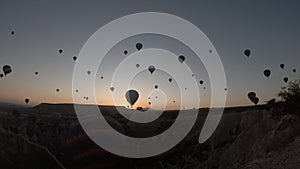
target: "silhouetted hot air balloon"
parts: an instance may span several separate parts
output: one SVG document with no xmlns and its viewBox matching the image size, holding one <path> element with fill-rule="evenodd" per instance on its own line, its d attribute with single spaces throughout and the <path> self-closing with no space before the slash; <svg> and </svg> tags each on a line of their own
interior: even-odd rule
<svg viewBox="0 0 300 169">
<path fill-rule="evenodd" d="M 147 103 L 150 105 L 151 105 L 151 102 Z"/>
<path fill-rule="evenodd" d="M 158 87 L 158 85 L 155 85 L 155 89 L 159 88 Z"/>
<path fill-rule="evenodd" d="M 136 67 L 139 68 L 140 64 L 136 64 Z"/>
<path fill-rule="evenodd" d="M 35 72 L 35 75 L 38 75 L 38 72 Z"/>
<path fill-rule="evenodd" d="M 177 102 L 175 101 L 174 99 L 173 103 Z"/>
<path fill-rule="evenodd" d="M 136 47 L 138 51 L 142 49 L 143 45 L 142 43 L 138 43 L 137 42 Z"/>
<path fill-rule="evenodd" d="M 91 73 L 90 69 L 89 71 L 88 69 L 87 74 L 90 75 Z"/>
<path fill-rule="evenodd" d="M 25 100 L 26 105 L 27 104 L 28 104 L 30 100 L 27 98 Z"/>
<path fill-rule="evenodd" d="M 73 56 L 73 61 L 76 61 L 77 59 L 77 57 L 75 56 Z"/>
<path fill-rule="evenodd" d="M 128 102 L 131 106 L 131 107 L 135 104 L 139 97 L 139 93 L 135 90 L 130 90 L 126 92 L 125 96 Z"/>
<path fill-rule="evenodd" d="M 280 68 L 283 69 L 284 69 L 285 65 L 284 64 L 280 64 Z"/>
<path fill-rule="evenodd" d="M 62 49 L 59 49 L 59 50 L 60 55 L 63 51 Z"/>
<path fill-rule="evenodd" d="M 169 82 L 171 83 L 172 82 L 172 78 L 169 78 Z"/>
<path fill-rule="evenodd" d="M 3 68 L 4 75 L 6 76 L 12 72 L 12 69 L 10 65 L 4 65 Z"/>
<path fill-rule="evenodd" d="M 202 80 L 199 81 L 200 85 L 203 85 L 204 81 Z"/>
<path fill-rule="evenodd" d="M 113 92 L 114 91 L 114 87 L 110 87 L 111 92 Z"/>
<path fill-rule="evenodd" d="M 74 91 L 77 93 L 80 91 L 77 89 Z"/>
<path fill-rule="evenodd" d="M 16 33 L 13 31 L 11 31 L 11 35 L 14 35 Z"/>
<path fill-rule="evenodd" d="M 249 101 L 250 99 L 253 103 L 254 98 L 256 97 L 256 93 L 254 92 L 249 92 L 248 95 Z"/>
<path fill-rule="evenodd" d="M 284 77 L 283 80 L 286 84 L 288 81 L 288 77 Z"/>
<path fill-rule="evenodd" d="M 153 72 L 157 69 L 155 67 L 151 65 L 151 66 L 148 67 L 149 72 L 152 74 L 153 74 Z"/>
<path fill-rule="evenodd" d="M 182 63 L 185 61 L 185 57 L 182 55 L 181 54 L 178 58 L 178 60 L 181 64 Z"/>
<path fill-rule="evenodd" d="M 192 77 L 194 77 L 194 74 L 192 74 Z"/>
<path fill-rule="evenodd" d="M 102 79 L 103 79 L 103 76 L 99 77 Z"/>
<path fill-rule="evenodd" d="M 5 77 L 4 76 L 1 72 L 0 77 L 1 78 Z"/>
<path fill-rule="evenodd" d="M 256 106 L 258 104 L 259 100 L 258 96 L 257 98 L 256 96 L 253 100 L 253 102 Z"/>
<path fill-rule="evenodd" d="M 269 69 L 265 69 L 267 70 L 264 70 L 264 74 L 268 79 L 271 74 L 271 71 Z"/>
<path fill-rule="evenodd" d="M 292 71 L 295 73 L 296 71 L 295 67 Z"/>
<path fill-rule="evenodd" d="M 244 54 L 248 57 L 249 57 L 251 53 L 250 49 L 246 49 L 245 51 L 244 49 Z"/>
<path fill-rule="evenodd" d="M 56 92 L 59 92 L 61 90 L 57 89 L 56 88 Z"/>
<path fill-rule="evenodd" d="M 124 54 L 127 55 L 128 53 L 128 51 L 126 50 L 124 50 Z"/>
</svg>

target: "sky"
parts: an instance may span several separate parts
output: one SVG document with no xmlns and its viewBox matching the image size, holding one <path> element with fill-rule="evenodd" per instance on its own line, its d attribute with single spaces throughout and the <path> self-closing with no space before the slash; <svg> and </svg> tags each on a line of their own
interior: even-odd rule
<svg viewBox="0 0 300 169">
<path fill-rule="evenodd" d="M 275 97 L 284 84 L 283 77 L 288 77 L 290 81 L 299 79 L 300 65 L 300 58 L 298 50 L 300 42 L 300 2 L 296 0 L 292 1 L 261 1 L 257 0 L 205 1 L 196 0 L 184 1 L 175 0 L 171 1 L 120 0 L 86 1 L 51 1 L 39 0 L 24 1 L 2 0 L 0 4 L 0 67 L 8 64 L 12 66 L 13 72 L 5 78 L 0 79 L 0 102 L 5 102 L 25 104 L 24 99 L 29 97 L 31 106 L 44 102 L 51 103 L 71 103 L 73 90 L 72 85 L 72 80 L 75 63 L 73 57 L 78 56 L 84 44 L 99 28 L 112 21 L 123 16 L 140 12 L 160 12 L 172 14 L 185 19 L 192 23 L 205 33 L 215 47 L 223 64 L 227 80 L 227 86 L 228 90 L 226 106 L 252 105 L 247 96 L 248 91 L 255 91 L 261 103 Z M 98 104 L 128 106 L 123 90 L 114 98 L 116 102 L 112 100 L 112 93 L 109 89 L 114 84 L 111 80 L 113 65 L 118 65 L 125 57 L 123 51 L 128 50 L 128 56 L 136 51 L 135 46 L 136 42 L 142 42 L 145 48 L 159 48 L 171 51 L 175 54 L 183 53 L 188 58 L 193 58 L 194 53 L 187 47 L 176 39 L 159 35 L 147 35 L 134 36 L 123 40 L 109 51 L 105 57 L 104 62 L 96 72 L 90 72 L 96 75 L 96 92 Z M 137 74 L 128 86 L 139 91 L 140 97 L 135 106 L 147 107 L 151 101 L 153 107 L 158 109 L 166 103 L 168 109 L 177 109 L 180 102 L 180 92 L 175 80 L 171 84 L 168 80 L 171 75 L 158 69 L 152 76 L 147 70 L 148 65 L 143 64 L 140 68 L 136 68 Z M 195 73 L 195 81 L 204 80 L 204 84 L 199 86 L 199 93 L 201 97 L 200 107 L 210 106 L 210 83 L 205 68 L 201 62 L 187 59 L 186 63 Z M 79 89 L 77 98 L 90 97 L 85 92 L 88 87 Z M 272 73 L 269 79 L 263 76 L 264 69 L 270 69 Z M 248 59 L 242 52 L 247 48 L 251 49 L 251 55 Z M 186 109 L 199 106 L 197 105 L 186 105 Z M 282 63 L 286 64 L 283 70 L 278 66 Z M 154 90 L 154 85 L 159 85 L 159 90 Z M 58 49 L 63 49 L 63 54 L 58 53 Z M 194 100 L 193 94 L 191 94 L 190 103 Z M 291 72 L 294 68 L 298 69 L 296 73 Z M 84 78 L 90 78 L 88 74 L 82 79 L 84 84 Z M 90 101 L 82 99 L 82 104 Z M 61 92 L 55 92 L 58 87 Z M 39 72 L 38 77 L 33 73 Z M 132 63 L 133 68 L 137 63 Z M 12 30 L 15 34 L 11 35 Z"/>
</svg>

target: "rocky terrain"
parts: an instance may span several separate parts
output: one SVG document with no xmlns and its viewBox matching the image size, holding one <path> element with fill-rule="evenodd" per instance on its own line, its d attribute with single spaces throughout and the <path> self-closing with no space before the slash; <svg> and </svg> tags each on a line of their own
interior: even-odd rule
<svg viewBox="0 0 300 169">
<path fill-rule="evenodd" d="M 64 104 L 60 105 L 42 104 L 33 108 L 21 107 L 10 107 L 0 108 L 0 164 L 6 168 L 125 168 L 185 168 L 258 169 L 262 168 L 271 169 L 293 169 L 300 168 L 300 119 L 296 115 L 284 113 L 280 115 L 274 115 L 274 110 L 268 108 L 264 105 L 260 106 L 247 107 L 227 108 L 217 129 L 211 138 L 203 144 L 198 144 L 197 139 L 201 128 L 205 119 L 208 109 L 200 109 L 197 122 L 192 130 L 186 138 L 178 145 L 169 151 L 157 157 L 142 159 L 131 159 L 123 158 L 112 155 L 98 147 L 86 136 L 79 125 L 72 105 Z M 114 107 L 101 106 L 101 108 L 107 112 L 106 116 L 112 119 L 116 119 L 117 128 L 126 134 L 130 133 L 133 135 L 153 135 L 162 131 L 172 124 L 172 121 L 176 119 L 177 111 L 171 111 L 167 112 L 149 128 L 140 128 L 118 116 Z"/>
</svg>

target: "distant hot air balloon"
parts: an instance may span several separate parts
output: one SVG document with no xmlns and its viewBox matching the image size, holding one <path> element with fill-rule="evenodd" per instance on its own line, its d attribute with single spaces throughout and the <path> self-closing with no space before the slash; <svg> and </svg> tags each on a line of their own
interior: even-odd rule
<svg viewBox="0 0 300 169">
<path fill-rule="evenodd" d="M 140 64 L 136 64 L 136 67 L 139 68 Z"/>
<path fill-rule="evenodd" d="M 56 92 L 59 92 L 61 90 L 57 89 L 56 88 Z"/>
<path fill-rule="evenodd" d="M 200 85 L 203 85 L 204 81 L 202 80 L 199 81 Z"/>
<path fill-rule="evenodd" d="M 149 72 L 152 74 L 153 74 L 153 72 L 157 69 L 155 67 L 151 65 L 151 66 L 148 67 Z"/>
<path fill-rule="evenodd" d="M 249 92 L 248 95 L 249 101 L 250 99 L 253 103 L 254 98 L 256 97 L 256 93 L 254 92 Z"/>
<path fill-rule="evenodd" d="M 271 71 L 269 69 L 265 69 L 267 70 L 264 70 L 264 74 L 268 79 L 271 74 Z"/>
<path fill-rule="evenodd" d="M 194 74 L 192 74 L 192 77 L 194 77 Z"/>
<path fill-rule="evenodd" d="M 285 65 L 284 64 L 280 64 L 280 68 L 283 69 L 284 69 Z"/>
<path fill-rule="evenodd" d="M 258 96 L 257 98 L 256 96 L 253 100 L 253 102 L 256 106 L 258 104 L 259 100 Z"/>
<path fill-rule="evenodd" d="M 136 47 L 138 51 L 142 49 L 143 45 L 142 43 L 138 43 L 137 42 Z"/>
<path fill-rule="evenodd" d="M 87 74 L 90 75 L 91 73 L 90 69 L 89 71 L 88 69 Z"/>
<path fill-rule="evenodd" d="M 110 87 L 111 92 L 113 92 L 115 88 L 114 87 Z"/>
<path fill-rule="evenodd" d="M 187 88 L 184 89 L 187 90 Z"/>
<path fill-rule="evenodd" d="M 77 57 L 75 56 L 73 56 L 73 61 L 76 61 L 77 59 Z"/>
<path fill-rule="evenodd" d="M 296 71 L 295 67 L 292 71 L 295 73 Z"/>
<path fill-rule="evenodd" d="M 172 78 L 169 78 L 169 82 L 171 83 L 172 82 Z"/>
<path fill-rule="evenodd" d="M 246 49 L 245 48 L 244 53 L 247 57 L 249 57 L 251 53 L 250 49 Z"/>
<path fill-rule="evenodd" d="M 35 72 L 35 75 L 38 75 L 38 72 Z"/>
<path fill-rule="evenodd" d="M 159 88 L 158 87 L 158 85 L 155 85 L 155 89 Z"/>
<path fill-rule="evenodd" d="M 212 53 L 212 50 L 210 48 L 209 53 Z"/>
<path fill-rule="evenodd" d="M 174 99 L 173 103 L 177 102 L 175 101 Z"/>
<path fill-rule="evenodd" d="M 80 91 L 77 89 L 74 91 L 77 93 Z"/>
<path fill-rule="evenodd" d="M 283 80 L 286 84 L 288 81 L 288 77 L 284 77 Z"/>
<path fill-rule="evenodd" d="M 124 50 L 124 54 L 127 55 L 128 53 L 128 51 L 126 50 Z"/>
<path fill-rule="evenodd" d="M 126 92 L 125 96 L 128 102 L 131 106 L 131 107 L 135 104 L 139 97 L 139 93 L 135 90 L 130 90 Z"/>
<path fill-rule="evenodd" d="M 11 35 L 14 35 L 16 33 L 13 31 L 11 31 Z"/>
<path fill-rule="evenodd" d="M 62 49 L 59 49 L 59 50 L 60 55 L 63 51 Z"/>
<path fill-rule="evenodd" d="M 185 57 L 182 55 L 181 54 L 178 58 L 178 60 L 181 64 L 182 63 L 185 61 Z"/>
<path fill-rule="evenodd" d="M 0 77 L 1 78 L 5 77 L 4 76 L 1 72 Z"/>
<path fill-rule="evenodd" d="M 151 102 L 147 103 L 150 105 L 151 105 Z"/>
<path fill-rule="evenodd" d="M 102 79 L 103 79 L 103 76 L 99 77 Z"/>
<path fill-rule="evenodd" d="M 12 72 L 12 69 L 10 65 L 4 65 L 3 68 L 4 75 L 6 76 Z"/>
<path fill-rule="evenodd" d="M 27 104 L 28 104 L 30 100 L 27 98 L 25 100 L 26 105 Z"/>
</svg>

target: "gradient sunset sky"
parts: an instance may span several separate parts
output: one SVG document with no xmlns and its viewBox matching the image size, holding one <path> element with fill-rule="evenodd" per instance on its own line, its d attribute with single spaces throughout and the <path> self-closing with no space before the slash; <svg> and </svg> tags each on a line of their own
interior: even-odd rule
<svg viewBox="0 0 300 169">
<path fill-rule="evenodd" d="M 212 42 L 219 54 L 226 73 L 228 93 L 226 106 L 248 105 L 252 104 L 247 97 L 248 91 L 255 91 L 260 99 L 260 104 L 275 97 L 281 87 L 285 85 L 282 78 L 287 77 L 292 81 L 300 78 L 300 55 L 298 51 L 300 43 L 300 1 L 296 0 L 284 1 L 237 0 L 227 1 L 186 1 L 136 0 L 70 1 L 54 1 L 36 0 L 24 1 L 2 0 L 0 4 L 0 67 L 7 64 L 12 65 L 13 73 L 4 78 L 0 79 L 0 102 L 6 102 L 24 104 L 24 99 L 29 97 L 31 106 L 42 102 L 53 103 L 72 103 L 72 78 L 74 66 L 73 56 L 77 56 L 88 38 L 101 27 L 111 21 L 126 15 L 141 12 L 161 12 L 176 15 L 190 21 L 203 31 Z M 145 48 L 160 48 L 172 51 L 176 53 L 184 53 L 188 56 L 193 54 L 184 45 L 173 39 L 167 37 L 155 35 L 139 35 L 124 40 L 113 48 L 107 56 L 108 63 L 115 64 L 119 63 L 125 49 L 130 53 L 134 51 L 136 42 L 143 42 Z M 151 77 L 148 71 L 136 69 L 142 72 L 132 80 L 131 87 L 139 89 L 141 95 L 136 106 L 147 107 L 149 94 L 153 89 L 153 85 L 157 84 L 165 91 L 170 109 L 175 109 L 178 105 L 173 103 L 174 99 L 179 102 L 179 95 L 176 83 L 170 85 L 168 81 L 170 76 L 166 72 L 158 71 L 155 77 Z M 110 89 L 109 64 L 100 71 L 92 73 L 97 73 L 97 99 L 100 104 L 113 104 L 112 100 L 106 96 L 111 95 Z M 195 77 L 198 82 L 202 78 L 205 82 L 202 86 L 199 83 L 201 99 L 200 107 L 209 106 L 210 93 L 209 80 L 203 66 L 199 63 L 191 63 L 191 67 L 196 68 Z M 272 73 L 269 79 L 263 76 L 264 69 L 270 69 Z M 242 52 L 247 48 L 251 49 L 251 55 L 248 59 Z M 81 97 L 87 96 L 84 89 L 80 89 L 78 93 Z M 278 67 L 281 63 L 285 64 L 284 71 Z M 157 101 L 152 99 L 153 105 L 156 101 L 159 107 L 159 96 Z M 58 53 L 58 49 L 63 49 L 63 54 Z M 82 104 L 90 102 L 82 99 Z M 55 92 L 58 87 L 61 92 Z M 129 104 L 123 102 L 123 107 Z M 188 109 L 194 105 L 187 105 Z M 36 70 L 40 75 L 35 75 Z M 159 94 L 154 94 L 151 99 Z M 297 68 L 297 72 L 291 72 Z M 124 94 L 118 97 L 123 98 Z M 119 56 L 117 60 L 114 56 Z M 12 30 L 15 34 L 11 35 Z"/>
</svg>

